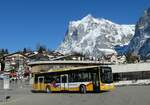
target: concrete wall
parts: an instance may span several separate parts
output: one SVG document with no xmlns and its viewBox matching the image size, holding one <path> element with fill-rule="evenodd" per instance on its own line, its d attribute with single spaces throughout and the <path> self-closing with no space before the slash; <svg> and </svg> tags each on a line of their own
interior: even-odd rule
<svg viewBox="0 0 150 105">
<path fill-rule="evenodd" d="M 150 71 L 150 63 L 137 63 L 135 64 L 122 64 L 114 65 L 110 65 L 108 66 L 112 67 L 112 72 L 115 73 L 127 72 L 131 72 L 142 71 Z"/>
</svg>

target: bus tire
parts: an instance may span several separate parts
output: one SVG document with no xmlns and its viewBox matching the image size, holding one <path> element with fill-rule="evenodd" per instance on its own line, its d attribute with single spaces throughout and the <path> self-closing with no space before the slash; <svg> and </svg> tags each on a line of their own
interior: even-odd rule
<svg viewBox="0 0 150 105">
<path fill-rule="evenodd" d="M 87 90 L 86 92 L 86 86 L 85 85 L 81 85 L 80 88 L 80 93 L 86 94 Z"/>
<path fill-rule="evenodd" d="M 51 93 L 51 90 L 49 86 L 47 86 L 46 89 L 46 93 Z"/>
</svg>

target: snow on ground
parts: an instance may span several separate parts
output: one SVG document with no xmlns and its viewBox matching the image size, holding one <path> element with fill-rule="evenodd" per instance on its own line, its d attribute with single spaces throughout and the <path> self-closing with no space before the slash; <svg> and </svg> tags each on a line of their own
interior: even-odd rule
<svg viewBox="0 0 150 105">
<path fill-rule="evenodd" d="M 146 85 L 150 84 L 150 79 L 145 79 L 143 80 L 133 80 L 123 81 L 115 82 L 114 84 L 115 86 L 119 86 L 132 85 Z"/>
<path fill-rule="evenodd" d="M 115 50 L 111 49 L 100 49 L 98 50 L 102 52 L 106 55 L 113 54 L 117 54 L 117 52 Z"/>
</svg>

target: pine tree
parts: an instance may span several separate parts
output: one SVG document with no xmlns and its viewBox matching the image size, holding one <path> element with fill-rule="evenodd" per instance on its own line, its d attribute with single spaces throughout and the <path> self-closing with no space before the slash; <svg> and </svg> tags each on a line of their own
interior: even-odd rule
<svg viewBox="0 0 150 105">
<path fill-rule="evenodd" d="M 8 49 L 5 49 L 5 54 L 9 54 L 9 53 Z"/>
<path fill-rule="evenodd" d="M 25 47 L 23 50 L 24 55 L 26 52 L 27 54 L 27 49 Z"/>
</svg>

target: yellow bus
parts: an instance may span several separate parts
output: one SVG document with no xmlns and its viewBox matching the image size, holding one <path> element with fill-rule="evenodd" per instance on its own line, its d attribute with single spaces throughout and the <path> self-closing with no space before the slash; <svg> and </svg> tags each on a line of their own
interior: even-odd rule
<svg viewBox="0 0 150 105">
<path fill-rule="evenodd" d="M 112 90 L 114 87 L 113 81 L 113 77 L 111 67 L 103 66 L 86 66 L 82 67 L 76 67 L 60 70 L 50 70 L 47 72 L 34 74 L 34 80 L 33 87 L 33 91 L 44 91 L 49 93 L 50 92 L 62 92 L 60 91 L 77 92 L 85 93 L 88 92 L 96 92 Z"/>
</svg>

